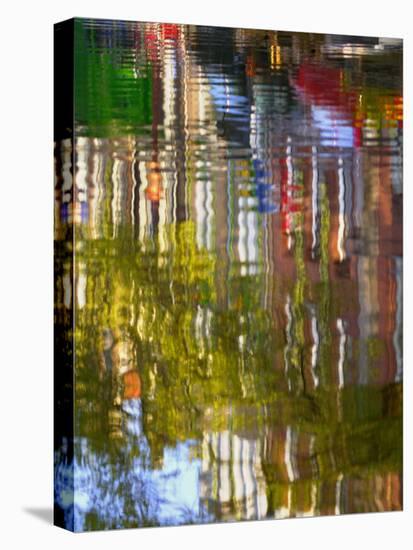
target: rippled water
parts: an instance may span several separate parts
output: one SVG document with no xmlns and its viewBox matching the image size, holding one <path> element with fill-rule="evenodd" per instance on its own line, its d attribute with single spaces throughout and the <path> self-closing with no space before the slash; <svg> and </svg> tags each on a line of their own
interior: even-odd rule
<svg viewBox="0 0 413 550">
<path fill-rule="evenodd" d="M 397 40 L 164 24 L 75 20 L 75 138 L 56 141 L 55 225 L 57 346 L 69 354 L 73 342 L 75 409 L 73 429 L 56 442 L 55 494 L 57 514 L 68 528 L 80 530 L 397 510 L 402 508 L 402 46 Z M 60 366 L 67 388 L 71 388 L 70 362 Z"/>
</svg>

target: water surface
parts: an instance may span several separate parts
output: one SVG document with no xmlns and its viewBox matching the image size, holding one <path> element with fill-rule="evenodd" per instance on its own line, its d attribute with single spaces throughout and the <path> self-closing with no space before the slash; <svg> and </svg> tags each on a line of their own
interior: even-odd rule
<svg viewBox="0 0 413 550">
<path fill-rule="evenodd" d="M 75 138 L 56 142 L 56 324 L 74 321 L 74 454 L 66 437 L 56 447 L 56 501 L 67 525 L 82 530 L 400 510 L 402 503 L 402 46 L 397 40 L 165 24 L 75 20 Z M 74 263 L 64 252 L 73 245 Z M 74 504 L 68 487 L 74 487 Z M 69 345 L 66 334 L 60 345 Z"/>
</svg>

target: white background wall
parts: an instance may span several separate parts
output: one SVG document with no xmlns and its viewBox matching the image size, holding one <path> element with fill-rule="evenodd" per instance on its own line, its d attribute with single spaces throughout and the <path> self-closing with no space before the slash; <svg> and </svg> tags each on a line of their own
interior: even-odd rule
<svg viewBox="0 0 413 550">
<path fill-rule="evenodd" d="M 405 154 L 405 325 L 405 512 L 224 525 L 137 530 L 74 535 L 53 527 L 45 520 L 51 515 L 52 485 L 52 201 L 52 23 L 75 16 L 81 16 L 254 27 L 287 30 L 405 37 L 405 93 L 406 131 L 405 152 L 411 152 L 411 121 L 412 31 L 408 0 L 323 0 L 248 0 L 195 0 L 184 2 L 161 0 L 136 1 L 114 0 L 30 1 L 6 0 L 2 5 L 0 33 L 0 137 L 1 141 L 0 192 L 0 545 L 7 550 L 15 548 L 88 548 L 95 543 L 101 548 L 213 548 L 283 548 L 358 549 L 411 548 L 413 535 L 412 494 L 412 390 L 409 360 L 412 356 L 412 323 L 407 312 L 411 312 L 412 298 L 409 282 L 413 276 L 411 252 L 412 219 L 411 160 Z"/>
</svg>

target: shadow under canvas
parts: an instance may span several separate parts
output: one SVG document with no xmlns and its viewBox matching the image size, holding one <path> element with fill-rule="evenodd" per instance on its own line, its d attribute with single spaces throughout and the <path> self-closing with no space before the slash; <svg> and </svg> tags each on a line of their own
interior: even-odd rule
<svg viewBox="0 0 413 550">
<path fill-rule="evenodd" d="M 24 511 L 28 514 L 33 516 L 51 525 L 53 524 L 53 509 L 51 508 L 40 508 L 33 507 L 29 508 L 25 508 Z"/>
</svg>

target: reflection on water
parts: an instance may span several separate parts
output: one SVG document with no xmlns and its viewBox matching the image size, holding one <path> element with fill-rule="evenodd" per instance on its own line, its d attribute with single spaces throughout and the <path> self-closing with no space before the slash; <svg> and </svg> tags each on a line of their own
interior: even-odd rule
<svg viewBox="0 0 413 550">
<path fill-rule="evenodd" d="M 164 24 L 79 20 L 75 24 L 75 138 L 56 142 L 56 326 L 75 324 L 74 333 L 63 331 L 59 343 L 69 352 L 74 338 L 75 392 L 74 445 L 69 433 L 56 444 L 56 503 L 67 526 L 79 530 L 396 510 L 402 505 L 402 45 L 394 40 Z"/>
</svg>

